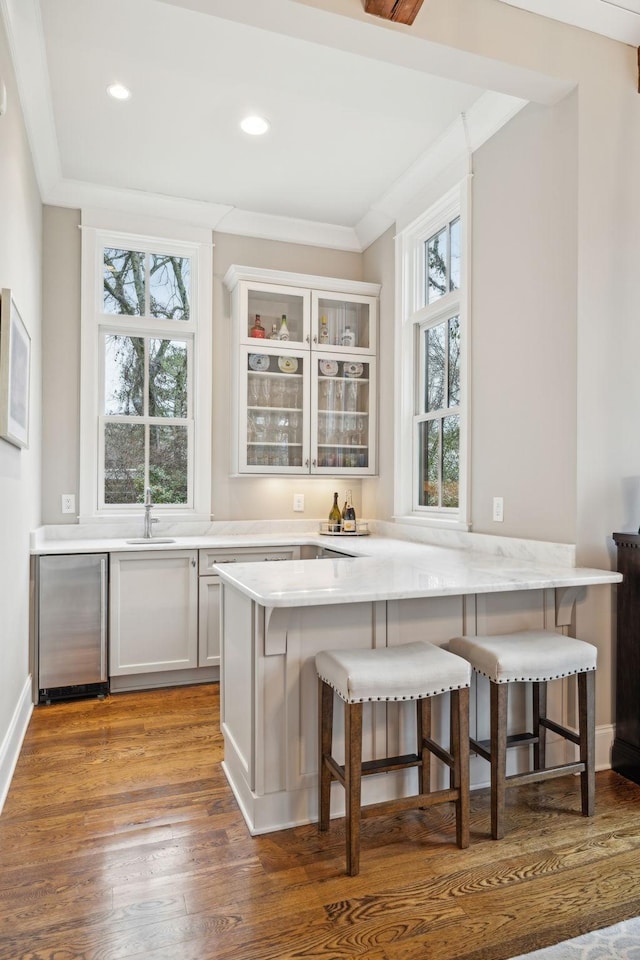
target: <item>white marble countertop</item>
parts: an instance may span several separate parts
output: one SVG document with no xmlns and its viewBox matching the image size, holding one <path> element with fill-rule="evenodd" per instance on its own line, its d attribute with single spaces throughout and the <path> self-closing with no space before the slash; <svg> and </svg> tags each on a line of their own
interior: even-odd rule
<svg viewBox="0 0 640 960">
<path fill-rule="evenodd" d="M 378 522 L 382 534 L 365 537 L 325 537 L 309 526 L 235 523 L 215 525 L 186 537 L 179 528 L 162 531 L 171 541 L 152 540 L 137 544 L 135 527 L 129 537 L 103 534 L 101 530 L 64 527 L 48 529 L 34 537 L 30 552 L 35 555 L 79 553 L 151 551 L 251 547 L 275 548 L 289 545 L 316 544 L 353 555 L 353 559 L 291 560 L 284 563 L 236 563 L 216 568 L 221 579 L 265 607 L 311 606 L 323 604 L 497 592 L 616 583 L 623 579 L 616 571 L 574 567 L 571 546 L 469 534 L 448 537 L 448 542 L 421 542 L 408 526 Z"/>
<path fill-rule="evenodd" d="M 336 603 L 446 596 L 616 583 L 623 578 L 616 572 L 551 564 L 384 538 L 374 537 L 348 543 L 350 552 L 358 555 L 353 559 L 328 559 L 309 561 L 290 561 L 285 565 L 241 563 L 219 569 L 218 574 L 223 582 L 235 588 L 265 607 L 311 606 Z"/>
</svg>

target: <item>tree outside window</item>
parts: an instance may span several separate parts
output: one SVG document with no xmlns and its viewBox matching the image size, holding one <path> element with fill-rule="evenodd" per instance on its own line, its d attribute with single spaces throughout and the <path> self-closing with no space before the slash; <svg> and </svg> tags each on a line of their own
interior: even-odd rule
<svg viewBox="0 0 640 960">
<path fill-rule="evenodd" d="M 189 501 L 192 386 L 190 380 L 192 338 L 178 335 L 179 327 L 190 320 L 191 258 L 105 247 L 103 257 L 103 313 L 118 318 L 118 328 L 111 330 L 105 324 L 102 334 L 104 389 L 103 414 L 104 503 L 108 505 L 144 503 L 145 489 L 150 486 L 154 503 L 184 505 Z M 120 325 L 123 318 L 141 318 L 140 330 L 125 332 Z"/>
</svg>

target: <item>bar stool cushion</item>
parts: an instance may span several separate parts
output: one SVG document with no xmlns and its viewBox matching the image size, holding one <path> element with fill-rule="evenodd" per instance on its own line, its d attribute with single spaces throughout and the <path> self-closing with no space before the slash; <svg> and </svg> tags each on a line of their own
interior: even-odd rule
<svg viewBox="0 0 640 960">
<path fill-rule="evenodd" d="M 553 631 L 541 630 L 529 630 L 515 633 L 492 636 L 461 636 L 450 640 L 447 645 L 448 650 L 468 660 L 476 671 L 496 683 L 523 681 L 541 682 L 595 670 L 597 661 L 597 648 L 591 644 Z"/>
<path fill-rule="evenodd" d="M 369 701 L 415 700 L 438 695 L 445 692 L 470 686 L 471 667 L 467 661 L 426 641 L 416 641 L 391 647 L 323 651 L 317 654 L 315 659 L 318 676 L 333 688 L 346 703 Z"/>
</svg>

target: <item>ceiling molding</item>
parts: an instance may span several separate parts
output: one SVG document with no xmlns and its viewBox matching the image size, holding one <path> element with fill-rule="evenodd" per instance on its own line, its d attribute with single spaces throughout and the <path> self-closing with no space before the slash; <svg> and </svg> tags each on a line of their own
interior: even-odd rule
<svg viewBox="0 0 640 960">
<path fill-rule="evenodd" d="M 155 216 L 216 231 L 293 243 L 361 252 L 428 191 L 429 185 L 453 165 L 467 164 L 467 142 L 460 138 L 463 125 L 459 120 L 380 197 L 356 225 L 348 226 L 256 213 L 229 205 L 106 186 L 62 177 L 53 111 L 42 23 L 38 0 L 0 0 L 0 10 L 5 20 L 42 201 L 47 204 L 67 207 L 113 209 L 148 216 Z M 238 5 L 237 0 L 156 0 L 161 2 L 242 22 L 263 20 L 266 14 L 272 17 L 270 29 L 329 45 L 411 69 L 468 82 L 497 92 L 483 95 L 466 115 L 466 134 L 475 149 L 529 100 L 550 105 L 565 96 L 575 84 L 442 46 L 392 30 L 340 15 L 340 30 L 336 30 L 336 16 L 286 0 L 272 0 L 267 4 Z"/>
<path fill-rule="evenodd" d="M 640 0 L 583 0 L 499 0 L 503 3 L 530 13 L 580 28 L 636 47 L 640 46 Z"/>
</svg>

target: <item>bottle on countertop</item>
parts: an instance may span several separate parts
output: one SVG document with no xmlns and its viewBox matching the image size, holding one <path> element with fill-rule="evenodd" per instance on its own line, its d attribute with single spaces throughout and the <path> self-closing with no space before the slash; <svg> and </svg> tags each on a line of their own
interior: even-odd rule
<svg viewBox="0 0 640 960">
<path fill-rule="evenodd" d="M 325 344 L 329 343 L 329 337 L 328 324 L 327 317 L 323 315 L 321 318 L 321 325 L 319 337 L 319 341 L 321 344 Z"/>
<path fill-rule="evenodd" d="M 334 498 L 333 505 L 329 514 L 329 532 L 340 532 L 342 519 L 340 509 L 338 503 L 338 492 L 334 492 Z"/>
<path fill-rule="evenodd" d="M 289 332 L 288 328 L 286 315 L 283 314 L 281 320 L 279 332 L 279 339 L 285 341 L 289 341 Z"/>
<path fill-rule="evenodd" d="M 342 521 L 342 531 L 346 533 L 356 533 L 356 517 L 355 510 L 352 503 L 352 495 L 350 489 L 347 493 L 347 501 L 345 506 L 345 510 Z"/>
<path fill-rule="evenodd" d="M 351 347 L 355 346 L 355 334 L 351 328 L 347 325 L 342 336 L 341 341 L 342 345 L 347 347 Z"/>
<path fill-rule="evenodd" d="M 278 340 L 279 338 L 277 323 L 273 322 L 272 327 L 271 333 L 269 338 L 273 340 Z"/>
<path fill-rule="evenodd" d="M 266 338 L 266 331 L 262 325 L 260 315 L 256 313 L 255 318 L 254 326 L 250 329 L 249 334 L 251 337 L 258 338 Z"/>
</svg>

